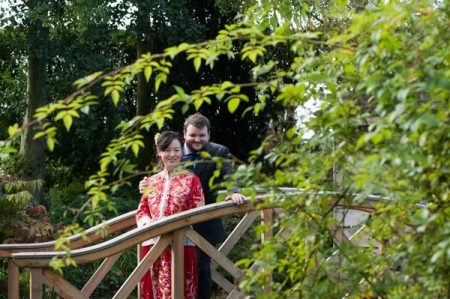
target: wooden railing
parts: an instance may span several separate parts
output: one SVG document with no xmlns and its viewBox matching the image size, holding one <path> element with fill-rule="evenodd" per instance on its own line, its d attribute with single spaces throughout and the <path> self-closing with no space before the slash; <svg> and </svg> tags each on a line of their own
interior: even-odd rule
<svg viewBox="0 0 450 299">
<path fill-rule="evenodd" d="M 52 257 L 64 258 L 67 253 L 60 251 L 53 251 L 54 242 L 27 244 L 0 245 L 0 257 L 8 257 L 8 298 L 13 299 L 19 298 L 18 279 L 19 268 L 28 268 L 30 272 L 30 298 L 41 298 L 43 283 L 52 288 L 56 293 L 64 298 L 88 298 L 100 283 L 115 263 L 123 253 L 146 240 L 159 236 L 159 240 L 144 259 L 140 261 L 113 298 L 127 298 L 136 287 L 145 272 L 167 246 L 171 245 L 172 257 L 172 298 L 183 298 L 184 282 L 183 276 L 184 258 L 183 244 L 185 236 L 192 240 L 195 244 L 212 258 L 212 276 L 214 281 L 229 294 L 227 298 L 238 298 L 243 296 L 237 286 L 239 281 L 244 277 L 244 272 L 236 266 L 227 256 L 245 232 L 259 216 L 268 229 L 262 232 L 261 239 L 262 243 L 271 233 L 272 219 L 276 213 L 283 213 L 280 209 L 274 206 L 257 209 L 249 202 L 238 206 L 227 201 L 187 211 L 158 220 L 148 226 L 129 230 L 114 238 L 92 245 L 93 241 L 97 241 L 103 236 L 98 234 L 99 228 L 109 225 L 109 233 L 130 229 L 135 226 L 134 211 L 125 214 L 87 231 L 88 241 L 79 236 L 72 237 L 72 249 L 70 257 L 78 264 L 90 263 L 100 260 L 104 261 L 80 291 L 48 267 Z M 226 217 L 235 214 L 244 215 L 227 239 L 217 248 L 209 243 L 191 228 L 193 224 L 220 217 Z M 330 207 L 344 206 L 348 209 L 370 212 L 374 210 L 375 205 L 380 199 L 376 197 L 369 197 L 363 203 L 344 205 L 337 199 L 330 201 Z M 342 227 L 336 226 L 331 228 L 334 232 L 335 243 L 351 242 L 352 237 L 345 233 Z M 232 276 L 233 281 L 231 282 L 215 270 L 219 265 Z M 288 191 L 292 196 L 303 191 Z M 336 256 L 337 251 L 330 259 Z"/>
</svg>

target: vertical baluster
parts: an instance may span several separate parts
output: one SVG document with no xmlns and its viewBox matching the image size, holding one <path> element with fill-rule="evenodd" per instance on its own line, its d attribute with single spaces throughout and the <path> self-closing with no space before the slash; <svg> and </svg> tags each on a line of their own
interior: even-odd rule
<svg viewBox="0 0 450 299">
<path fill-rule="evenodd" d="M 172 260 L 171 266 L 172 268 L 172 298 L 177 299 L 184 299 L 184 230 L 181 229 L 174 232 L 172 247 L 171 246 Z"/>
<path fill-rule="evenodd" d="M 19 299 L 19 269 L 14 263 L 12 258 L 8 258 L 8 299 Z"/>
<path fill-rule="evenodd" d="M 263 244 L 266 240 L 267 239 L 271 237 L 273 232 L 272 230 L 273 216 L 273 210 L 271 209 L 265 209 L 261 211 L 261 221 L 263 226 L 265 226 L 265 229 L 262 230 L 261 235 L 261 241 Z"/>
<path fill-rule="evenodd" d="M 139 265 L 139 261 L 140 262 L 142 257 L 141 256 L 141 243 L 140 243 L 138 244 L 137 245 L 137 252 L 136 254 L 137 258 L 137 262 L 136 266 Z M 137 299 L 141 299 L 141 285 L 139 281 L 137 284 Z"/>
<path fill-rule="evenodd" d="M 261 221 L 264 228 L 261 232 L 261 243 L 263 243 L 267 241 L 273 234 L 273 209 L 265 209 L 261 210 Z M 264 288 L 269 292 L 271 287 L 273 279 L 272 275 L 270 275 L 266 284 Z"/>
<path fill-rule="evenodd" d="M 40 268 L 30 268 L 30 298 L 33 299 L 41 299 L 42 297 L 42 269 Z"/>
</svg>

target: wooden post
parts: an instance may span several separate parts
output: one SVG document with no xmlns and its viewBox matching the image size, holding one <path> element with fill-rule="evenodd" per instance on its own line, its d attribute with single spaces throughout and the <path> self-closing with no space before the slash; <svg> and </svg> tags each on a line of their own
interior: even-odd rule
<svg viewBox="0 0 450 299">
<path fill-rule="evenodd" d="M 262 210 L 261 211 L 261 219 L 262 225 L 266 227 L 266 229 L 262 230 L 261 235 L 261 242 L 264 243 L 267 239 L 271 237 L 273 233 L 272 227 L 273 223 L 273 210 L 271 209 L 264 209 Z"/>
<path fill-rule="evenodd" d="M 136 254 L 137 258 L 137 262 L 136 266 L 139 265 L 140 262 L 142 258 L 141 255 L 141 243 L 137 244 L 137 250 Z M 139 282 L 137 285 L 137 299 L 141 299 L 141 285 Z"/>
<path fill-rule="evenodd" d="M 172 298 L 177 299 L 184 299 L 184 229 L 174 231 L 173 241 L 171 249 L 172 257 L 171 269 L 172 275 L 172 287 L 171 285 L 172 293 Z"/>
<path fill-rule="evenodd" d="M 30 294 L 29 298 L 32 299 L 42 299 L 42 281 L 43 283 L 42 274 L 42 269 L 40 268 L 30 268 Z"/>
<path fill-rule="evenodd" d="M 8 258 L 8 299 L 19 299 L 19 269 L 14 263 L 12 258 Z"/>
<path fill-rule="evenodd" d="M 266 227 L 261 232 L 261 242 L 262 244 L 266 242 L 268 238 L 270 238 L 273 234 L 273 209 L 264 209 L 262 210 L 261 211 L 261 219 L 262 225 Z M 268 280 L 264 288 L 268 291 L 270 291 L 273 280 L 273 277 L 271 273 L 267 278 Z"/>
</svg>

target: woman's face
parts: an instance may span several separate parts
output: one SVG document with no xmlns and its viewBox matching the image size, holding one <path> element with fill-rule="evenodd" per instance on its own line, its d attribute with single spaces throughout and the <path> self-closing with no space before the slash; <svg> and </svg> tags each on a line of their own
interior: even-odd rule
<svg viewBox="0 0 450 299">
<path fill-rule="evenodd" d="M 180 163 L 182 155 L 182 150 L 180 142 L 176 139 L 174 139 L 167 148 L 158 152 L 159 157 L 160 157 L 165 168 L 170 172 L 176 168 Z"/>
</svg>

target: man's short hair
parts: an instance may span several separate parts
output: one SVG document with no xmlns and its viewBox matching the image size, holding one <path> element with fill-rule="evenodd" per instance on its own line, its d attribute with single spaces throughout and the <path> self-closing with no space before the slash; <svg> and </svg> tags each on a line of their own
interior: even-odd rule
<svg viewBox="0 0 450 299">
<path fill-rule="evenodd" d="M 206 117 L 202 114 L 198 112 L 196 113 L 191 115 L 187 117 L 184 123 L 184 130 L 186 130 L 189 125 L 192 125 L 198 128 L 208 127 L 207 128 L 208 132 L 210 132 L 210 123 L 207 117 Z"/>
</svg>

